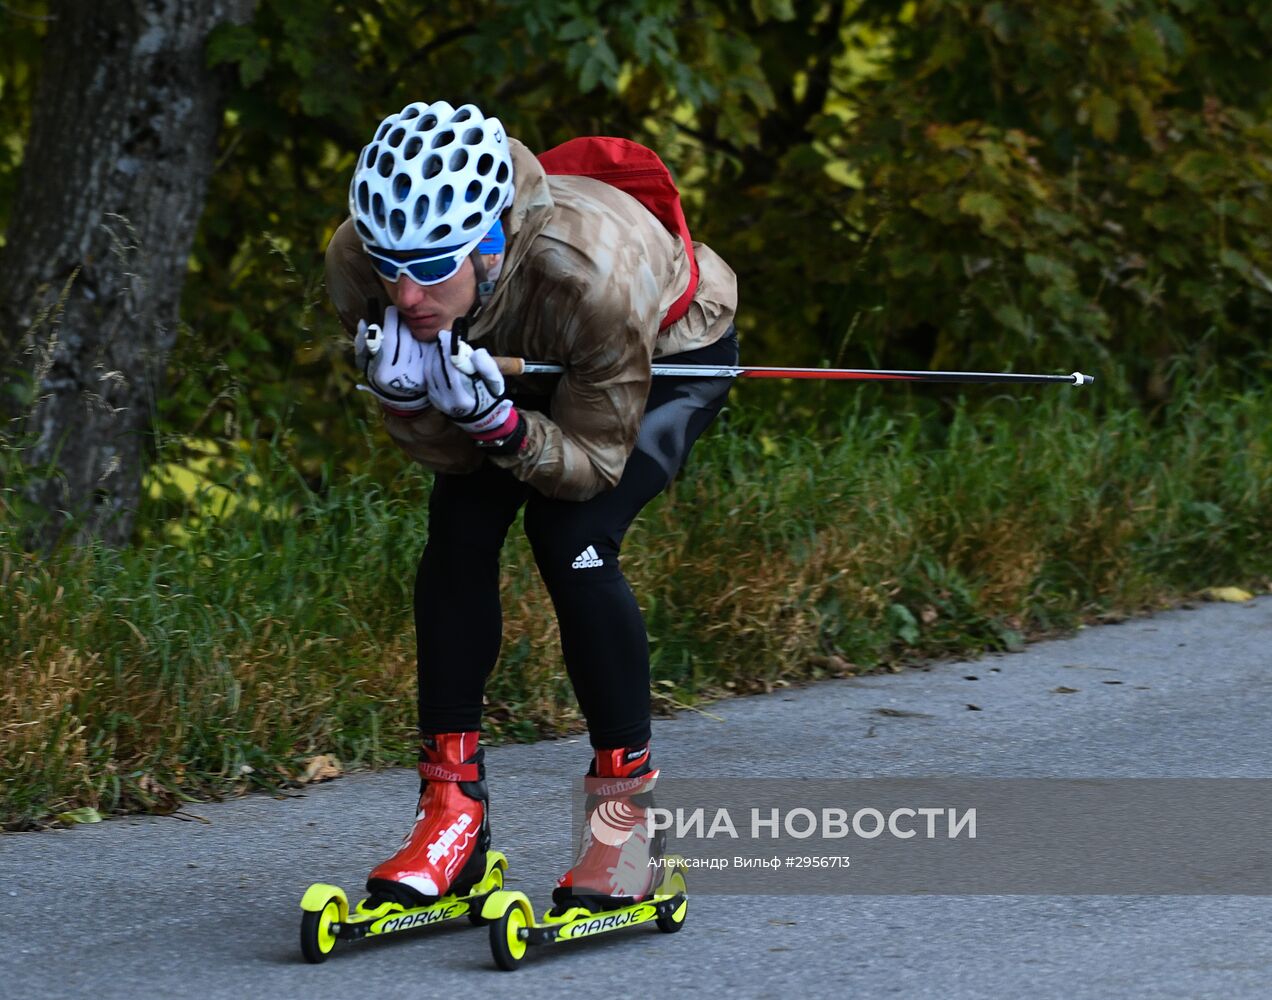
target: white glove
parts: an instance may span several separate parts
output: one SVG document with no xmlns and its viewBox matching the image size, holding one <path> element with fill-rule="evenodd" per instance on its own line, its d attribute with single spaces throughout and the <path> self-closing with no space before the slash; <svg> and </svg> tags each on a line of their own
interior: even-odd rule
<svg viewBox="0 0 1272 1000">
<path fill-rule="evenodd" d="M 496 447 L 504 443 L 521 422 L 511 400 L 503 398 L 505 383 L 495 361 L 485 348 L 473 350 L 469 344 L 448 330 L 441 330 L 437 340 L 425 353 L 424 366 L 427 391 L 433 404 L 482 445 Z"/>
<path fill-rule="evenodd" d="M 359 321 L 355 342 L 355 364 L 367 382 L 356 387 L 375 395 L 390 412 L 401 414 L 417 414 L 430 405 L 424 374 L 425 345 L 412 337 L 409 328 L 400 321 L 397 308 L 391 306 L 385 311 L 383 326 Z"/>
</svg>

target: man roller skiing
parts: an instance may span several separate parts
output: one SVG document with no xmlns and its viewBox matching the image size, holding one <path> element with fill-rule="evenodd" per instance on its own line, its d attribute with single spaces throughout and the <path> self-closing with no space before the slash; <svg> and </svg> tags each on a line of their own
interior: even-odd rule
<svg viewBox="0 0 1272 1000">
<path fill-rule="evenodd" d="M 385 119 L 359 155 L 350 188 L 350 218 L 339 227 L 325 255 L 329 294 L 354 343 L 365 389 L 379 398 L 389 435 L 408 455 L 436 472 L 414 593 L 418 662 L 421 790 L 414 823 L 397 852 L 370 872 L 371 898 L 417 906 L 465 889 L 481 875 L 490 839 L 483 753 L 478 744 L 484 686 L 501 648 L 499 556 L 508 528 L 523 506 L 526 535 L 557 615 L 565 664 L 588 728 L 594 753 L 587 777 L 589 814 L 578 859 L 553 891 L 556 906 L 606 910 L 647 897 L 658 868 L 648 860 L 658 849 L 641 821 L 657 773 L 650 764 L 649 646 L 639 606 L 620 569 L 619 552 L 626 530 L 643 507 L 668 486 L 695 441 L 724 405 L 730 379 L 651 379 L 650 360 L 725 366 L 737 363 L 735 275 L 707 246 L 684 242 L 633 196 L 595 177 L 546 172 L 536 157 L 475 106 L 413 103 Z M 564 375 L 505 379 L 492 359 L 503 355 L 563 364 Z"/>
</svg>

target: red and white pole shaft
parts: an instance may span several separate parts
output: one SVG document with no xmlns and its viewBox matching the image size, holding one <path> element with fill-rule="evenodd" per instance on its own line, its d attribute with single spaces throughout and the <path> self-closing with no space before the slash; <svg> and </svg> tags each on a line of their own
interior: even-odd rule
<svg viewBox="0 0 1272 1000">
<path fill-rule="evenodd" d="M 1064 383 L 1078 386 L 1094 383 L 1094 377 L 1077 372 L 1067 375 L 994 372 L 960 372 L 865 369 L 800 368 L 684 365 L 654 365 L 650 368 L 653 375 L 663 377 L 724 378 L 759 378 L 966 383 Z M 566 370 L 562 365 L 527 362 L 522 359 L 501 357 L 496 359 L 501 372 L 506 375 L 559 374 Z"/>
</svg>

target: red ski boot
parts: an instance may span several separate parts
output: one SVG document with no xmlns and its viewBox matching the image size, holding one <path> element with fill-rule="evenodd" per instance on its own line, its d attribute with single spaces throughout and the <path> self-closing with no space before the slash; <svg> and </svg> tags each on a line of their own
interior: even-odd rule
<svg viewBox="0 0 1272 1000">
<path fill-rule="evenodd" d="M 648 810 L 654 805 L 652 791 L 659 772 L 651 768 L 648 745 L 627 749 L 597 750 L 584 785 L 587 792 L 586 820 L 581 836 L 579 857 L 572 868 L 560 879 L 553 893 L 554 913 L 559 915 L 578 905 L 595 913 L 619 908 L 649 897 L 662 872 L 658 865 L 663 853 L 665 838 L 662 830 L 651 834 Z"/>
<path fill-rule="evenodd" d="M 463 893 L 483 877 L 490 836 L 487 812 L 488 798 L 484 777 L 484 751 L 478 749 L 478 732 L 440 733 L 423 737 L 419 770 L 422 779 L 415 823 L 396 853 L 373 870 L 367 882 L 370 907 L 387 900 L 409 907 L 426 905 L 447 894 Z"/>
</svg>

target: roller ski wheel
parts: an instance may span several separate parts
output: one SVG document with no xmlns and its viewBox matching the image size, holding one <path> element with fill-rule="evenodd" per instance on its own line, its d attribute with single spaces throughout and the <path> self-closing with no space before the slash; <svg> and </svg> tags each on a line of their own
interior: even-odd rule
<svg viewBox="0 0 1272 1000">
<path fill-rule="evenodd" d="M 595 936 L 651 922 L 662 932 L 674 933 L 682 927 L 687 916 L 688 894 L 682 869 L 684 860 L 670 855 L 664 861 L 665 874 L 649 899 L 611 910 L 594 912 L 581 906 L 570 906 L 546 911 L 541 920 L 536 922 L 531 904 L 523 893 L 504 890 L 491 893 L 482 905 L 481 916 L 490 922 L 490 946 L 495 963 L 500 970 L 513 971 L 518 968 L 533 945 L 551 944 Z"/>
<path fill-rule="evenodd" d="M 337 886 L 319 883 L 310 886 L 301 901 L 302 914 L 300 940 L 302 955 L 308 963 L 320 963 L 326 960 L 339 940 L 353 941 L 415 929 L 464 916 L 476 927 L 487 923 L 489 918 L 482 916 L 484 904 L 494 895 L 502 893 L 507 865 L 506 857 L 500 851 L 487 851 L 484 875 L 462 894 L 449 894 L 428 905 L 408 908 L 396 902 L 384 901 L 372 906 L 370 899 L 364 899 L 351 911 L 344 891 Z"/>
<path fill-rule="evenodd" d="M 303 910 L 302 917 L 300 939 L 302 953 L 306 961 L 314 964 L 323 962 L 333 950 L 337 939 L 336 934 L 331 928 L 339 926 L 342 919 L 342 907 L 347 910 L 347 903 L 341 890 L 337 893 L 327 894 L 319 901 L 317 910 Z M 310 889 L 321 888 L 317 884 Z"/>
<path fill-rule="evenodd" d="M 490 938 L 492 954 L 496 964 L 502 971 L 514 971 L 525 957 L 528 947 L 525 931 L 534 926 L 534 919 L 528 903 L 523 898 L 513 902 L 496 918 L 490 924 Z"/>
</svg>

